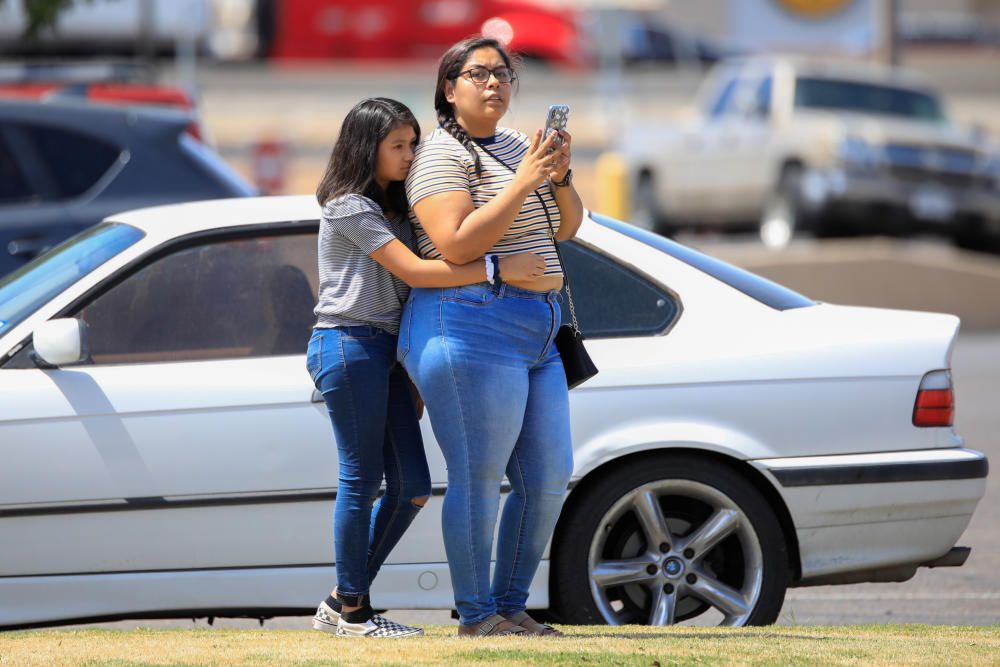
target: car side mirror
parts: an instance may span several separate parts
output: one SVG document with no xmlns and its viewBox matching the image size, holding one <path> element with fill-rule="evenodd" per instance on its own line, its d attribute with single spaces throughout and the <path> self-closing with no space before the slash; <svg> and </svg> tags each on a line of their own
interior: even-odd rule
<svg viewBox="0 0 1000 667">
<path fill-rule="evenodd" d="M 35 329 L 33 336 L 34 355 L 33 359 L 38 366 L 44 368 L 55 368 L 77 364 L 89 359 L 88 325 L 82 320 L 74 318 L 59 318 L 44 322 Z"/>
</svg>

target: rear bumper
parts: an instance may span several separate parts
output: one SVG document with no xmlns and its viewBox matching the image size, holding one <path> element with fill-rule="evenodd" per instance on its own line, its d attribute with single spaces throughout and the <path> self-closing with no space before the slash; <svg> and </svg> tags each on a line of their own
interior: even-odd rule
<svg viewBox="0 0 1000 667">
<path fill-rule="evenodd" d="M 954 557 L 951 562 L 934 564 L 951 551 L 966 528 L 977 505 L 984 494 L 988 465 L 987 456 L 972 450 L 956 448 L 872 454 L 765 459 L 752 462 L 778 488 L 794 521 L 801 560 L 802 585 L 905 580 L 920 566 L 955 564 Z"/>
</svg>

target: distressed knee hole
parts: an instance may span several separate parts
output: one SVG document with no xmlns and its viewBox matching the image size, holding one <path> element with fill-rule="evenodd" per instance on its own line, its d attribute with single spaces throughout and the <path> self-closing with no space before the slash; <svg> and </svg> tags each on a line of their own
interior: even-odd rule
<svg viewBox="0 0 1000 667">
<path fill-rule="evenodd" d="M 419 507 L 423 507 L 426 503 L 428 499 L 428 496 L 421 496 L 423 497 L 414 498 L 410 501 L 415 505 Z"/>
</svg>

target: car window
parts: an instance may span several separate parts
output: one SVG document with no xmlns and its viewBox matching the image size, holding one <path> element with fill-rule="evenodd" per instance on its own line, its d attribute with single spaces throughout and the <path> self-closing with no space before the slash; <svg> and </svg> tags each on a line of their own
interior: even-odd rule
<svg viewBox="0 0 1000 667">
<path fill-rule="evenodd" d="M 560 244 L 570 280 L 578 322 L 581 330 L 587 338 L 646 336 L 661 333 L 674 321 L 680 309 L 674 296 L 648 279 L 603 254 L 574 242 Z M 564 325 L 572 322 L 569 303 L 564 289 L 561 310 Z"/>
<path fill-rule="evenodd" d="M 0 135 L 0 205 L 33 200 L 34 195 L 15 158 L 14 154 L 6 144 Z"/>
<path fill-rule="evenodd" d="M 765 118 L 770 117 L 772 90 L 772 76 L 767 76 L 759 83 L 755 92 L 754 109 L 755 114 Z"/>
<path fill-rule="evenodd" d="M 56 197 L 60 199 L 69 199 L 82 195 L 96 184 L 114 164 L 121 152 L 119 148 L 103 141 L 72 131 L 56 128 L 21 123 L 17 128 L 25 138 L 38 158 L 45 166 L 54 183 Z"/>
<path fill-rule="evenodd" d="M 801 77 L 795 83 L 794 106 L 798 108 L 819 108 L 898 116 L 935 122 L 945 121 L 945 112 L 938 98 L 922 91 L 856 81 L 822 78 Z"/>
<path fill-rule="evenodd" d="M 710 110 L 710 117 L 719 117 L 732 112 L 735 108 L 735 94 L 740 80 L 737 76 L 728 80 L 723 87 L 720 93 Z"/>
<path fill-rule="evenodd" d="M 303 354 L 314 322 L 312 311 L 317 298 L 316 233 L 272 234 L 244 238 L 218 239 L 179 249 L 148 264 L 88 304 L 76 314 L 88 324 L 91 353 L 94 364 L 184 361 Z"/>
<path fill-rule="evenodd" d="M 144 232 L 131 226 L 117 223 L 101 223 L 79 233 L 18 269 L 0 278 L 0 336 L 15 327 L 68 287 L 113 257 L 143 238 Z"/>
<path fill-rule="evenodd" d="M 707 255 L 701 253 L 671 240 L 629 224 L 598 214 L 591 214 L 591 218 L 597 223 L 651 246 L 705 273 L 771 308 L 782 310 L 813 306 L 816 302 L 786 287 Z"/>
</svg>

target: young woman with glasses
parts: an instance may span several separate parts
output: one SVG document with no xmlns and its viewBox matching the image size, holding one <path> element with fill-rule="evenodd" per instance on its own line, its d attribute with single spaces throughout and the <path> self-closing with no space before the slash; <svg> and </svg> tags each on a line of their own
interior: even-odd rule
<svg viewBox="0 0 1000 667">
<path fill-rule="evenodd" d="M 373 613 L 368 590 L 383 562 L 427 500 L 431 486 L 415 405 L 406 374 L 395 360 L 401 309 L 411 286 L 446 287 L 480 282 L 488 277 L 484 259 L 462 265 L 439 260 L 424 260 L 414 254 L 414 233 L 407 220 L 408 206 L 403 186 L 421 130 L 407 106 L 387 98 L 369 98 L 356 105 L 346 116 L 316 196 L 323 208 L 318 245 L 320 287 L 316 326 L 308 344 L 307 367 L 328 408 L 338 449 L 339 480 L 334 520 L 337 587 L 319 606 L 312 625 L 317 629 L 346 637 L 403 637 L 423 634 L 422 629 L 399 624 Z M 498 269 L 529 281 L 543 274 L 544 262 L 537 254 L 504 255 Z M 386 493 L 375 502 L 384 477 Z"/>
<path fill-rule="evenodd" d="M 535 621 L 525 611 L 529 587 L 556 522 L 573 465 L 566 379 L 553 339 L 562 321 L 558 294 L 564 281 L 549 226 L 550 219 L 558 240 L 572 239 L 582 222 L 582 203 L 571 182 L 571 137 L 564 131 L 562 146 L 554 149 L 555 135 L 543 140 L 541 129 L 532 138 L 497 125 L 508 109 L 516 76 L 506 49 L 494 39 L 474 38 L 456 44 L 442 56 L 434 99 L 440 126 L 419 146 L 405 185 L 422 256 L 462 263 L 485 254 L 503 256 L 524 250 L 544 257 L 544 275 L 525 279 L 500 272 L 487 282 L 455 288 L 413 290 L 403 313 L 398 354 L 426 401 L 432 425 L 448 466 L 448 486 L 443 505 L 443 532 L 462 635 L 559 634 L 555 629 Z M 490 564 L 503 475 L 512 485 L 500 521 L 495 572 L 490 582 Z"/>
</svg>

